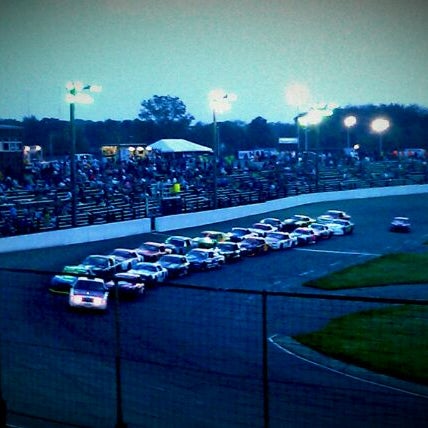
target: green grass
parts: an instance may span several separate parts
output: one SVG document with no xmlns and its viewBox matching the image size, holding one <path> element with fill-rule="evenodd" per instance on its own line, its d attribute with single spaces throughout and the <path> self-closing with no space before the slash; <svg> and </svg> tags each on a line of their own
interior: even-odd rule
<svg viewBox="0 0 428 428">
<path fill-rule="evenodd" d="M 302 285 L 326 290 L 333 290 L 387 285 L 396 284 L 413 284 L 424 283 L 428 284 L 428 252 L 411 254 L 403 253 L 391 254 L 379 257 L 363 264 L 352 266 L 331 274 L 327 276 L 307 281 Z"/>
<path fill-rule="evenodd" d="M 390 307 L 385 309 L 365 311 L 341 317 L 333 320 L 323 329 L 319 331 L 294 337 L 298 341 L 307 346 L 336 359 L 360 366 L 371 370 L 405 380 L 428 385 L 428 307 L 406 305 L 398 307 Z"/>
<path fill-rule="evenodd" d="M 293 337 L 299 342 L 328 356 L 378 372 L 406 380 L 428 385 L 428 306 L 402 305 L 350 314 L 330 321 L 327 326 L 319 331 Z M 303 285 L 328 290 L 333 290 L 399 284 L 428 284 L 428 253 L 416 254 L 405 254 L 399 253 L 382 256 L 362 264 L 353 266 L 324 277 L 307 282 Z"/>
</svg>

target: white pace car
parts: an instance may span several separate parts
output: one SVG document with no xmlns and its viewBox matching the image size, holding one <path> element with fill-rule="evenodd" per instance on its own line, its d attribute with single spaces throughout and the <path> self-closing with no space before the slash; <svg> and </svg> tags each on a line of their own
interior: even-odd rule
<svg viewBox="0 0 428 428">
<path fill-rule="evenodd" d="M 103 279 L 97 278 L 90 279 L 85 277 L 79 277 L 75 283 L 71 286 L 69 296 L 69 307 L 74 308 L 93 309 L 105 311 L 107 308 L 109 291 Z"/>
</svg>

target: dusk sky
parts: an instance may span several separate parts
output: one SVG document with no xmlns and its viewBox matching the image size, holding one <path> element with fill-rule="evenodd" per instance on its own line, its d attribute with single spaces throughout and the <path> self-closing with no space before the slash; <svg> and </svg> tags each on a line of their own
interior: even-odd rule
<svg viewBox="0 0 428 428">
<path fill-rule="evenodd" d="M 76 106 L 76 118 L 92 120 L 121 120 L 138 118 L 141 101 L 156 95 L 179 96 L 196 121 L 211 122 L 207 96 L 211 89 L 222 88 L 238 95 L 231 111 L 221 116 L 221 120 L 241 120 L 248 122 L 260 115 L 270 122 L 291 122 L 298 111 L 297 107 L 289 105 L 286 96 L 294 86 L 305 85 L 309 94 L 308 103 L 335 102 L 341 106 L 371 104 L 415 104 L 428 107 L 428 1 L 422 0 L 119 0 L 0 0 L 0 118 L 21 120 L 27 116 L 68 119 L 68 107 L 64 100 L 66 83 L 70 80 L 103 85 L 102 93 L 94 95 L 94 104 Z"/>
</svg>

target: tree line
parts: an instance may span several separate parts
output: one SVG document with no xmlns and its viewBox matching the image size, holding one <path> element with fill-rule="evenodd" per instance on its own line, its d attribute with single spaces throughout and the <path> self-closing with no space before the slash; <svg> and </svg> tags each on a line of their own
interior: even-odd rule
<svg viewBox="0 0 428 428">
<path fill-rule="evenodd" d="M 379 116 L 389 120 L 391 127 L 382 135 L 384 152 L 400 151 L 406 148 L 421 148 L 428 151 L 428 109 L 415 105 L 407 105 L 392 104 L 382 105 L 347 106 L 335 109 L 332 116 L 324 118 L 320 125 L 307 127 L 307 131 L 298 126 L 296 121 L 291 123 L 269 122 L 259 115 L 248 123 L 241 121 L 228 121 L 218 122 L 220 150 L 223 155 L 235 154 L 239 150 L 250 150 L 272 148 L 280 149 L 277 139 L 287 137 L 299 137 L 302 147 L 304 139 L 307 139 L 308 149 L 317 149 L 325 151 L 334 151 L 344 149 L 349 140 L 352 148 L 357 143 L 363 153 L 372 154 L 378 150 L 378 136 L 370 127 L 371 121 Z M 186 105 L 177 97 L 156 95 L 149 99 L 142 101 L 139 117 L 132 120 L 114 121 L 116 120 L 94 121 L 75 120 L 76 132 L 76 152 L 99 154 L 102 146 L 113 145 L 145 146 L 163 138 L 182 138 L 214 149 L 213 123 L 194 122 L 194 118 L 187 110 Z M 45 159 L 55 158 L 68 155 L 70 151 L 70 122 L 52 118 L 44 118 L 40 120 L 33 116 L 20 120 L 0 120 L 1 124 L 22 126 L 22 139 L 25 145 L 42 147 Z M 353 115 L 358 119 L 354 127 L 347 129 L 342 121 L 349 115 Z"/>
</svg>

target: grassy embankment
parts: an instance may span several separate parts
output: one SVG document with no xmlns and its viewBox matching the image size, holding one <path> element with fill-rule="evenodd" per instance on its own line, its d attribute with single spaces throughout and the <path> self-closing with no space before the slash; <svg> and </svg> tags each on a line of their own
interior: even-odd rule
<svg viewBox="0 0 428 428">
<path fill-rule="evenodd" d="M 402 379 L 428 385 L 428 306 L 414 305 L 396 305 L 377 310 L 370 310 L 347 315 L 333 320 L 322 330 L 308 334 L 299 335 L 294 338 L 307 346 L 334 358 Z M 428 284 L 428 253 L 420 254 L 394 254 L 383 256 L 360 265 L 350 267 L 321 278 L 309 281 L 303 285 L 328 290 L 333 290 L 396 284 Z"/>
</svg>

